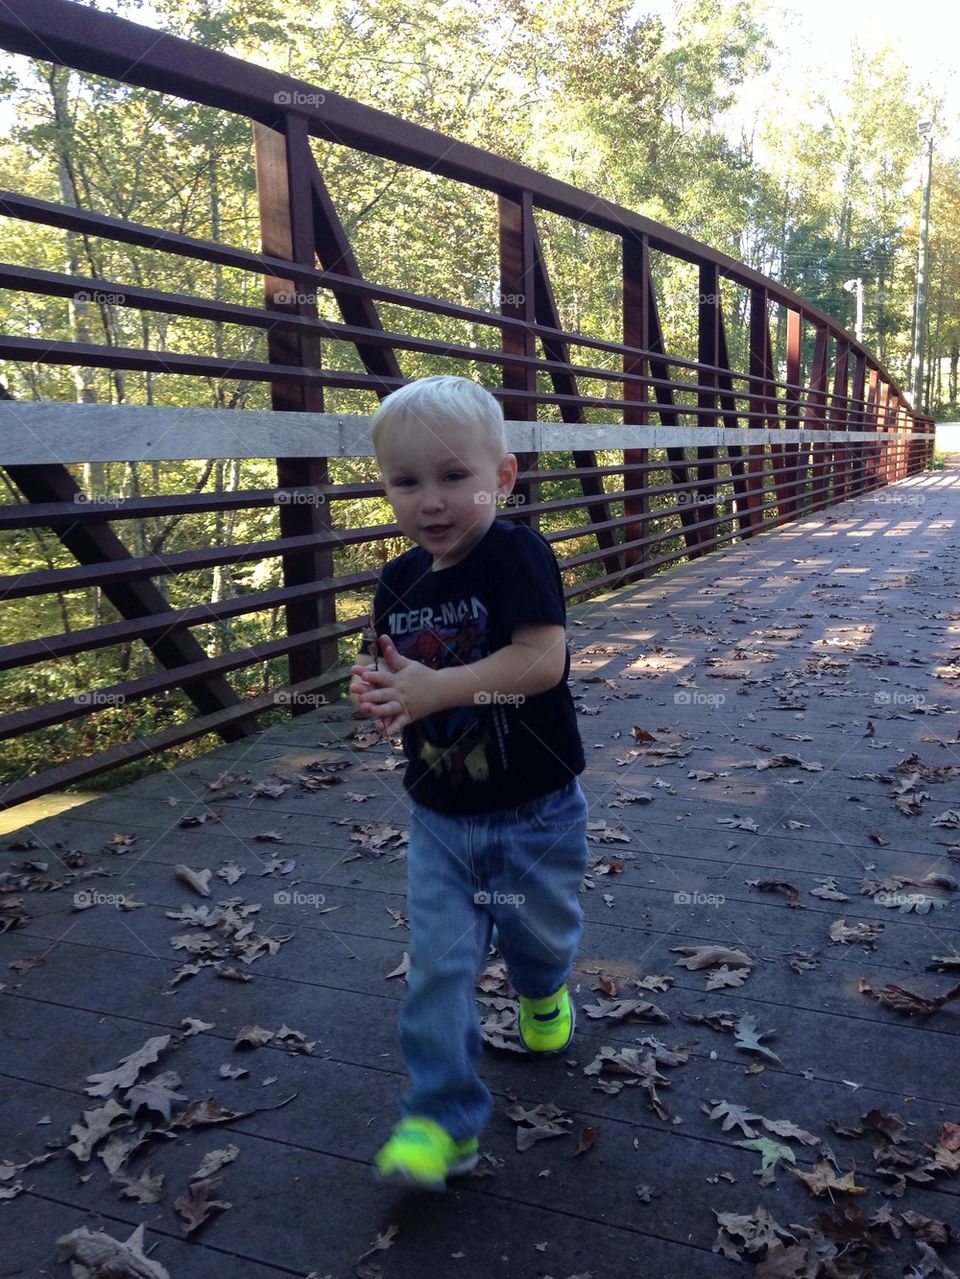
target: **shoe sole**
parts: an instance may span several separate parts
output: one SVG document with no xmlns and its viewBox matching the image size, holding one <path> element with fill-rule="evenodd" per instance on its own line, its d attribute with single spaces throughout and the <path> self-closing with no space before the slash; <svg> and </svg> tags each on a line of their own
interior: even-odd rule
<svg viewBox="0 0 960 1279">
<path fill-rule="evenodd" d="M 443 1193 L 447 1188 L 446 1181 L 432 1182 L 425 1182 L 400 1169 L 395 1169 L 385 1174 L 374 1164 L 373 1171 L 375 1180 L 382 1183 L 397 1185 L 410 1189 L 417 1189 L 432 1193 Z M 447 1171 L 446 1178 L 463 1176 L 472 1171 L 479 1163 L 479 1152 L 464 1156 L 451 1164 Z"/>
<path fill-rule="evenodd" d="M 574 1035 L 576 1019 L 575 1005 L 572 998 L 570 999 L 571 1021 L 570 1031 L 567 1041 L 560 1047 L 552 1049 L 538 1049 L 530 1047 L 524 1039 L 519 1027 L 519 1018 L 518 1021 L 518 1035 L 521 1045 L 528 1054 L 538 1057 L 557 1055 L 564 1052 L 569 1048 Z"/>
</svg>

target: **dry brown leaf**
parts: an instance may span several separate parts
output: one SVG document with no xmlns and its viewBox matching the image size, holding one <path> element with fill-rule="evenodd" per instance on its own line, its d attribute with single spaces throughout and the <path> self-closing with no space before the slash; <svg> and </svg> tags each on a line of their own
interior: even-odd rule
<svg viewBox="0 0 960 1279">
<path fill-rule="evenodd" d="M 742 951 L 730 949 L 716 945 L 707 946 L 694 946 L 672 947 L 671 952 L 685 956 L 676 961 L 677 966 L 682 966 L 691 971 L 721 965 L 730 965 L 734 967 L 751 966 L 756 962 Z"/>
<path fill-rule="evenodd" d="M 176 1091 L 183 1081 L 176 1072 L 168 1071 L 135 1085 L 127 1091 L 124 1098 L 130 1109 L 130 1113 L 135 1115 L 141 1107 L 163 1116 L 164 1120 L 169 1121 L 172 1101 L 187 1101 L 186 1095 Z"/>
<path fill-rule="evenodd" d="M 849 895 L 841 891 L 838 887 L 834 877 L 829 877 L 819 882 L 814 888 L 810 890 L 810 894 L 814 896 L 825 900 L 840 901 L 845 901 L 850 900 Z"/>
<path fill-rule="evenodd" d="M 191 1176 L 190 1180 L 200 1180 L 208 1178 L 219 1172 L 221 1168 L 235 1161 L 240 1153 L 239 1148 L 231 1144 L 225 1148 L 216 1149 L 207 1153 L 198 1168 Z"/>
<path fill-rule="evenodd" d="M 173 1207 L 182 1220 L 181 1229 L 185 1235 L 191 1234 L 215 1212 L 229 1209 L 232 1205 L 228 1202 L 211 1198 L 221 1185 L 222 1178 L 212 1177 L 190 1183 L 186 1192 L 174 1201 Z"/>
<path fill-rule="evenodd" d="M 170 1129 L 186 1129 L 219 1123 L 228 1122 L 254 1112 L 247 1112 L 243 1114 L 226 1109 L 213 1099 L 205 1099 L 201 1101 L 192 1102 L 182 1111 L 175 1114 L 169 1125 Z"/>
<path fill-rule="evenodd" d="M 562 1110 L 553 1103 L 543 1103 L 533 1107 L 527 1107 L 518 1102 L 505 1109 L 505 1114 L 518 1125 L 516 1132 L 517 1149 L 521 1152 L 528 1150 L 538 1141 L 555 1137 L 568 1135 L 568 1127 L 573 1120 Z"/>
<path fill-rule="evenodd" d="M 96 1097 L 106 1097 L 116 1088 L 129 1088 L 134 1084 L 141 1070 L 146 1066 L 156 1062 L 162 1051 L 170 1044 L 171 1034 L 150 1038 L 142 1047 L 121 1060 L 120 1064 L 115 1070 L 91 1075 L 87 1077 L 87 1082 L 94 1085 L 84 1090 L 88 1095 Z"/>
<path fill-rule="evenodd" d="M 59 1261 L 72 1261 L 87 1268 L 87 1279 L 170 1279 L 169 1272 L 159 1263 L 148 1259 L 143 1252 L 145 1226 L 142 1222 L 125 1242 L 121 1242 L 101 1232 L 91 1232 L 85 1227 L 81 1227 L 56 1240 L 56 1256 Z"/>
<path fill-rule="evenodd" d="M 867 1194 L 867 1188 L 855 1185 L 855 1164 L 851 1171 L 840 1178 L 830 1161 L 821 1158 L 814 1166 L 813 1171 L 808 1173 L 793 1167 L 787 1169 L 805 1183 L 813 1194 L 819 1197 L 825 1192 L 839 1192 L 853 1194 Z"/>
<path fill-rule="evenodd" d="M 828 932 L 831 941 L 847 944 L 861 944 L 871 949 L 874 948 L 884 928 L 884 923 L 863 921 L 852 927 L 847 927 L 845 917 L 841 917 L 830 925 Z"/>
<path fill-rule="evenodd" d="M 403 956 L 400 965 L 386 975 L 384 979 L 397 978 L 402 978 L 406 981 L 409 972 L 410 964 L 409 952 L 403 952 Z"/>
<path fill-rule="evenodd" d="M 233 1044 L 234 1049 L 255 1049 L 263 1046 L 274 1038 L 274 1033 L 256 1024 L 249 1024 L 238 1031 Z"/>
<path fill-rule="evenodd" d="M 595 1005 L 583 1005 L 583 1011 L 592 1019 L 609 1018 L 614 1020 L 670 1022 L 669 1016 L 654 1003 L 641 999 L 615 999 L 611 1000 L 598 1000 Z"/>
<path fill-rule="evenodd" d="M 122 1186 L 120 1193 L 121 1198 L 130 1198 L 141 1204 L 157 1203 L 162 1199 L 163 1191 L 164 1173 L 154 1174 L 148 1165 L 136 1178 L 125 1174 L 115 1177 L 114 1181 Z"/>
<path fill-rule="evenodd" d="M 705 989 L 710 991 L 732 987 L 741 987 L 751 974 L 752 969 L 748 967 L 730 969 L 726 964 L 712 971 L 706 977 Z"/>
<path fill-rule="evenodd" d="M 749 880 L 744 882 L 749 886 L 765 892 L 782 892 L 787 896 L 788 905 L 792 908 L 803 908 L 804 904 L 801 899 L 799 889 L 795 886 L 785 881 L 773 880 Z"/>
<path fill-rule="evenodd" d="M 598 1129 L 595 1127 L 588 1127 L 581 1130 L 578 1140 L 578 1144 L 574 1156 L 580 1155 L 590 1150 L 593 1146 L 596 1140 Z"/>
<path fill-rule="evenodd" d="M 175 868 L 175 876 L 190 886 L 200 895 L 206 897 L 210 896 L 209 882 L 212 872 L 208 867 L 199 871 L 195 871 L 183 864 L 178 864 Z"/>
<path fill-rule="evenodd" d="M 927 997 L 894 984 L 889 984 L 876 991 L 862 978 L 858 987 L 861 992 L 874 998 L 883 1005 L 909 1015 L 929 1015 L 947 1003 L 960 998 L 960 984 L 939 996 Z"/>
<path fill-rule="evenodd" d="M 70 1135 L 77 1139 L 66 1148 L 82 1163 L 90 1159 L 94 1146 L 117 1129 L 127 1127 L 131 1121 L 130 1111 L 111 1098 L 104 1105 L 93 1110 L 83 1112 L 81 1119 L 70 1128 Z"/>
</svg>

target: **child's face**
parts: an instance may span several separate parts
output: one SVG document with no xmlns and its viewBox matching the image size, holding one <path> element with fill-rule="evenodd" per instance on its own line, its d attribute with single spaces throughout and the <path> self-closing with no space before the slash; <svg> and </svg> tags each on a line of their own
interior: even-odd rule
<svg viewBox="0 0 960 1279">
<path fill-rule="evenodd" d="M 434 556 L 433 569 L 448 568 L 463 558 L 489 529 L 495 517 L 497 494 L 509 495 L 517 474 L 516 456 L 509 453 L 499 460 L 496 446 L 479 427 L 451 423 L 440 426 L 409 419 L 402 427 L 393 427 L 380 442 L 379 462 L 387 496 L 402 532 Z"/>
</svg>

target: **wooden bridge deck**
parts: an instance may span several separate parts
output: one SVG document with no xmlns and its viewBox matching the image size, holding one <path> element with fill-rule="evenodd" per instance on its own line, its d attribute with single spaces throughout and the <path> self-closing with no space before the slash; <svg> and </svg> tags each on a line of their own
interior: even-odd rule
<svg viewBox="0 0 960 1279">
<path fill-rule="evenodd" d="M 404 793 L 386 743 L 357 750 L 344 711 L 316 713 L 0 839 L 0 918 L 29 917 L 1 934 L 0 1274 L 66 1276 L 54 1242 L 82 1225 L 124 1241 L 142 1221 L 147 1255 L 174 1279 L 264 1279 L 282 1276 L 601 1278 L 750 1275 L 762 1249 L 741 1266 L 713 1250 L 718 1213 L 752 1214 L 762 1204 L 785 1229 L 824 1227 L 857 1275 L 901 1275 L 936 1235 L 935 1227 L 831 1225 L 847 1214 L 920 1214 L 959 1227 L 960 1177 L 947 1175 L 960 1125 L 960 1002 L 911 1018 L 863 992 L 893 983 L 932 998 L 957 984 L 960 970 L 926 971 L 933 958 L 960 950 L 960 829 L 960 472 L 947 470 L 835 509 L 570 611 L 569 637 L 588 768 L 582 779 L 598 837 L 575 995 L 579 1009 L 607 998 L 595 985 L 659 1005 L 668 1024 L 581 1017 L 569 1056 L 542 1062 L 490 1046 L 482 1070 L 497 1100 L 480 1170 L 443 1197 L 411 1196 L 373 1182 L 369 1160 L 390 1129 L 404 1080 L 395 1034 L 406 932 L 402 843 L 370 841 L 407 825 Z M 181 1079 L 172 1112 L 209 1099 L 237 1116 L 208 1126 L 179 1126 L 129 1158 L 127 1176 L 152 1203 L 123 1195 L 97 1154 L 83 1164 L 63 1148 L 82 1113 L 106 1104 L 84 1088 L 156 1036 L 173 1036 L 141 1081 L 171 1070 Z M 759 1185 L 760 1154 L 703 1109 L 703 1101 L 748 1108 L 750 1131 L 789 1146 L 799 1171 L 809 1173 L 827 1147 L 867 1193 L 816 1196 L 781 1163 L 772 1186 Z M 685 1063 L 660 1066 L 662 1118 L 644 1086 L 604 1092 L 585 1071 L 603 1047 L 628 1048 L 649 1037 L 691 1050 Z M 186 1237 L 174 1208 L 208 1151 L 237 1148 L 210 1197 L 230 1203 Z M 743 985 L 706 990 L 708 971 L 678 967 L 673 947 L 714 945 L 745 952 L 753 962 Z M 569 1117 L 569 1132 L 521 1152 L 506 1107 L 555 1102 Z M 735 1044 L 733 1032 L 686 1019 L 727 1010 L 731 1022 L 752 1014 L 779 1062 Z M 243 904 L 218 931 L 168 914 L 231 900 Z M 205 958 L 170 944 L 184 934 L 204 937 L 214 962 L 174 982 L 181 965 Z M 843 916 L 847 927 L 883 925 L 874 944 L 831 941 L 827 930 Z M 174 873 L 177 865 L 214 871 L 207 900 Z M 262 1048 L 234 1048 L 238 1031 L 253 1024 L 275 1033 Z M 757 1117 L 791 1123 L 817 1137 L 815 1146 L 765 1127 Z M 871 881 L 915 909 L 889 909 L 860 890 Z M 780 1253 L 760 1275 L 807 1273 Z M 311 1053 L 275 1036 L 285 1026 L 315 1042 Z M 844 902 L 811 894 L 831 878 Z M 947 905 L 916 913 L 916 894 Z M 905 1183 L 878 1172 L 897 1158 Z M 923 1173 L 937 1148 L 944 1173 Z M 872 1259 L 849 1240 L 875 1240 Z M 287 789 L 251 796 L 261 782 Z M 957 1249 L 935 1245 L 956 1268 Z M 75 910 L 76 893 L 98 904 Z M 317 761 L 347 763 L 324 774 Z"/>
</svg>

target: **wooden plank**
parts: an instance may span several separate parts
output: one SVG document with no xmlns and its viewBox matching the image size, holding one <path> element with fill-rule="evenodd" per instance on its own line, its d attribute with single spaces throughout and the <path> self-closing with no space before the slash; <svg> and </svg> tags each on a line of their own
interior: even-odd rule
<svg viewBox="0 0 960 1279">
<path fill-rule="evenodd" d="M 368 415 L 246 410 L 228 416 L 215 409 L 181 409 L 132 406 L 18 402 L 14 404 L 0 400 L 0 465 L 38 465 L 59 462 L 188 460 L 215 457 L 231 458 L 310 457 L 319 449 L 325 456 L 371 457 Z M 775 440 L 815 439 L 858 442 L 875 440 L 875 433 L 853 424 L 850 432 L 832 431 L 799 434 L 763 427 L 643 426 L 618 422 L 573 424 L 506 419 L 507 441 L 511 451 L 565 451 L 584 444 L 589 450 L 630 449 L 641 437 L 649 448 L 688 447 L 704 442 L 713 447 L 738 443 L 752 448 Z M 899 431 L 900 438 L 932 442 L 936 433 Z M 289 487 L 303 488 L 303 479 Z"/>
</svg>

